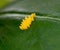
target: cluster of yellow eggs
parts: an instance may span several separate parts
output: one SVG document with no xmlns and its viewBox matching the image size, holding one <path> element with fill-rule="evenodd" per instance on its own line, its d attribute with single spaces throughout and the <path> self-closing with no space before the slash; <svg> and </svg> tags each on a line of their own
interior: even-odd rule
<svg viewBox="0 0 60 50">
<path fill-rule="evenodd" d="M 25 17 L 25 20 L 24 18 L 19 27 L 21 30 L 25 30 L 29 28 L 32 22 L 32 20 L 33 22 L 36 15 L 37 14 L 33 13 L 27 17 Z"/>
</svg>

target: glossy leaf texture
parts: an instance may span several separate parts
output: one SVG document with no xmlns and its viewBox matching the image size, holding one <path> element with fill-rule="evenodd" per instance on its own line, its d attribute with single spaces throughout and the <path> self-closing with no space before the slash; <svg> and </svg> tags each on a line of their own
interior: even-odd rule
<svg viewBox="0 0 60 50">
<path fill-rule="evenodd" d="M 17 2 L 9 6 L 2 10 L 1 9 L 0 16 L 0 50 L 60 50 L 60 12 L 59 7 L 60 9 L 59 5 L 59 3 L 60 5 L 59 0 L 54 1 L 56 0 L 36 0 L 38 1 L 32 0 L 22 0 L 19 2 Z M 21 30 L 20 31 L 19 26 L 23 18 L 31 14 L 33 12 L 35 12 L 37 15 L 35 19 L 35 21 L 33 21 L 31 27 L 27 30 Z"/>
</svg>

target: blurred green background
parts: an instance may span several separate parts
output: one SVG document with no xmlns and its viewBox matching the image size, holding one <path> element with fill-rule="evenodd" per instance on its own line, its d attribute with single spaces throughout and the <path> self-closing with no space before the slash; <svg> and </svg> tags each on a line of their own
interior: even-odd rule
<svg viewBox="0 0 60 50">
<path fill-rule="evenodd" d="M 0 50 L 60 50 L 60 0 L 0 0 Z M 30 15 L 32 13 L 35 12 L 37 16 L 36 17 L 34 23 L 33 21 L 31 27 L 27 30 L 26 30 L 23 31 L 19 29 L 19 26 L 21 22 L 24 17 Z"/>
</svg>

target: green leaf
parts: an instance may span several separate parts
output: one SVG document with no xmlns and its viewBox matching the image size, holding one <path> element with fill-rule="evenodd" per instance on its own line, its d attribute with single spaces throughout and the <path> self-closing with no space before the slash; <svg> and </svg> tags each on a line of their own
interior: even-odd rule
<svg viewBox="0 0 60 50">
<path fill-rule="evenodd" d="M 2 12 L 0 12 L 0 50 L 60 50 L 60 15 L 59 11 L 60 13 L 59 7 L 54 7 L 59 5 L 56 1 L 60 2 L 59 1 L 59 0 L 54 1 L 56 0 L 45 0 L 47 1 L 43 0 L 36 0 L 38 1 L 32 0 L 23 0 L 21 1 L 20 2 L 10 6 L 2 10 Z M 34 22 L 32 22 L 31 27 L 27 30 L 20 30 L 19 26 L 21 23 L 22 19 L 26 16 L 30 15 L 32 12 L 35 12 L 37 15 Z M 42 7 L 44 7 L 48 8 L 46 9 Z M 53 6 L 53 7 L 50 6 L 54 5 Z M 52 4 L 50 3 L 53 2 Z M 44 5 L 47 4 L 49 5 Z M 18 5 L 19 4 L 21 5 Z"/>
</svg>

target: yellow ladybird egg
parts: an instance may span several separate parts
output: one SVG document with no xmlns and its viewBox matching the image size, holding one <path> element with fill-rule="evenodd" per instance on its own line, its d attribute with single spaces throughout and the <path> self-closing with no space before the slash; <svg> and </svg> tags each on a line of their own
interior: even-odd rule
<svg viewBox="0 0 60 50">
<path fill-rule="evenodd" d="M 36 15 L 37 14 L 33 13 L 29 16 L 27 17 L 24 18 L 26 19 L 23 19 L 19 27 L 21 30 L 25 30 L 29 28 L 32 22 L 32 20 L 33 22 Z"/>
</svg>

